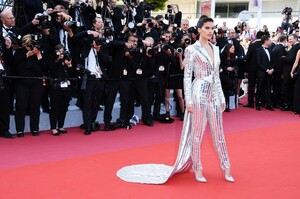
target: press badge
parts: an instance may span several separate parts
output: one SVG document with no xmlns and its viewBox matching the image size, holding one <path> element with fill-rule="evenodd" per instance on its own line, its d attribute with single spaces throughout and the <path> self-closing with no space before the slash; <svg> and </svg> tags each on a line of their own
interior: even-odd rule
<svg viewBox="0 0 300 199">
<path fill-rule="evenodd" d="M 160 67 L 159 65 L 159 71 L 164 71 L 165 69 L 165 67 L 161 65 Z"/>
<path fill-rule="evenodd" d="M 63 88 L 68 88 L 68 82 L 66 81 L 64 81 L 60 83 L 60 87 Z"/>
<path fill-rule="evenodd" d="M 137 69 L 136 72 L 136 74 L 141 75 L 142 74 L 142 70 L 141 69 Z"/>
<path fill-rule="evenodd" d="M 127 76 L 127 70 L 125 68 L 123 71 L 123 75 L 126 76 Z"/>
</svg>

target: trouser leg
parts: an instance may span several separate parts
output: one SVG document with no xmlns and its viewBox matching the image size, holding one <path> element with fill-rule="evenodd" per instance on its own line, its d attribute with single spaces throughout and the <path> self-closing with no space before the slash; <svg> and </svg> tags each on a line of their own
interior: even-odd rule
<svg viewBox="0 0 300 199">
<path fill-rule="evenodd" d="M 192 151 L 191 155 L 193 167 L 193 169 L 195 173 L 201 171 L 202 171 L 201 154 L 201 147 L 203 136 L 205 129 L 207 121 L 206 112 L 206 106 L 202 104 L 197 104 L 197 103 L 193 105 L 192 122 Z"/>
<path fill-rule="evenodd" d="M 208 111 L 207 109 L 208 115 L 208 120 L 210 127 L 214 144 L 216 150 L 220 161 L 220 165 L 222 169 L 229 168 L 230 168 L 230 162 L 227 150 L 224 133 L 223 127 L 222 116 L 222 108 L 220 103 L 216 102 L 214 102 L 214 103 L 208 106 Z"/>
</svg>

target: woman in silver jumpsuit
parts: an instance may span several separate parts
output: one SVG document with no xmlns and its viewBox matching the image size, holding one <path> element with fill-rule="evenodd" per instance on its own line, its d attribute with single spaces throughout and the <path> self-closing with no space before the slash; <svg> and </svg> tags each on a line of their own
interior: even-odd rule
<svg viewBox="0 0 300 199">
<path fill-rule="evenodd" d="M 197 181 L 202 182 L 207 182 L 202 173 L 202 166 L 200 156 L 202 139 L 207 122 L 209 123 L 215 147 L 220 160 L 220 166 L 224 173 L 225 180 L 229 182 L 235 182 L 230 173 L 230 164 L 224 136 L 222 120 L 222 113 L 225 108 L 225 100 L 220 81 L 219 74 L 220 57 L 219 56 L 219 49 L 207 41 L 212 37 L 214 24 L 212 19 L 205 16 L 200 18 L 197 25 L 200 36 L 199 40 L 185 49 L 184 70 L 184 86 L 185 92 L 186 108 L 179 147 L 177 157 L 173 166 L 161 164 L 141 164 L 126 166 L 117 171 L 117 176 L 123 180 L 129 182 L 152 184 L 162 184 L 166 182 L 175 174 L 184 172 L 193 169 Z M 191 80 L 194 75 L 194 81 Z"/>
<path fill-rule="evenodd" d="M 191 154 L 192 166 L 197 181 L 206 182 L 206 180 L 202 174 L 202 166 L 200 156 L 202 139 L 207 122 L 209 123 L 216 151 L 217 151 L 220 162 L 221 169 L 223 170 L 225 177 L 227 181 L 233 182 L 234 180 L 230 173 L 230 164 L 223 130 L 222 117 L 222 113 L 225 109 L 225 101 L 219 76 L 219 66 L 220 64 L 219 49 L 207 41 L 213 36 L 214 23 L 211 18 L 203 17 L 205 18 L 200 19 L 197 26 L 200 34 L 200 38 L 197 42 L 186 49 L 185 54 L 184 67 L 185 65 L 184 80 L 184 85 L 186 105 L 186 109 L 191 115 L 191 121 L 192 145 Z M 194 74 L 194 79 L 192 82 L 192 77 Z"/>
</svg>

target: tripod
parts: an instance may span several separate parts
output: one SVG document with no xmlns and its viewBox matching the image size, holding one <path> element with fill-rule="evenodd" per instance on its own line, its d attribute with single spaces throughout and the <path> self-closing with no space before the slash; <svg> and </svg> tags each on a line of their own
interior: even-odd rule
<svg viewBox="0 0 300 199">
<path fill-rule="evenodd" d="M 12 0 L 1 0 L 0 3 L 0 12 L 2 12 L 6 10 L 12 10 L 14 6 L 14 1 Z"/>
<path fill-rule="evenodd" d="M 115 31 L 114 26 L 112 22 L 112 19 L 111 14 L 108 10 L 108 5 L 107 3 L 103 3 L 103 6 L 101 12 L 102 19 L 104 23 L 104 28 L 107 27 L 109 27 L 110 28 L 112 32 L 112 36 L 115 37 Z"/>
</svg>

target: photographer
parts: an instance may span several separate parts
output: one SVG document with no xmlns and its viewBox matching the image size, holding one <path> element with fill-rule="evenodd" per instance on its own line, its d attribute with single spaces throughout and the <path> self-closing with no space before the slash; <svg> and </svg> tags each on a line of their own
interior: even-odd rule
<svg viewBox="0 0 300 199">
<path fill-rule="evenodd" d="M 183 86 L 183 71 L 184 67 L 183 62 L 183 57 L 184 49 L 191 44 L 190 35 L 188 34 L 184 34 L 181 41 L 181 42 L 179 46 L 178 44 L 176 50 L 174 50 L 174 54 L 175 58 L 174 62 L 171 62 L 169 69 L 168 76 L 166 82 L 165 96 L 166 108 L 167 112 L 169 112 L 170 91 L 172 88 L 175 92 L 174 93 L 174 98 L 176 102 L 176 106 L 177 114 L 181 121 L 183 121 L 184 113 L 184 109 L 183 90 L 182 92 Z"/>
<path fill-rule="evenodd" d="M 293 28 L 290 27 L 292 26 L 290 22 L 292 21 L 292 13 L 293 9 L 290 7 L 285 7 L 282 12 L 283 17 L 282 19 L 281 28 L 282 30 L 286 30 L 286 31 L 288 34 L 293 33 L 289 31 Z"/>
<path fill-rule="evenodd" d="M 77 43 L 78 47 L 82 46 L 81 50 L 80 55 L 76 55 L 81 57 L 81 62 L 82 66 L 77 68 L 77 70 L 81 71 L 82 79 L 82 83 L 81 88 L 83 91 L 82 95 L 83 104 L 82 108 L 84 127 L 85 125 L 85 135 L 90 135 L 92 130 L 92 125 L 96 120 L 99 107 L 100 103 L 104 98 L 105 88 L 105 84 L 104 80 L 107 76 L 106 68 L 107 60 L 107 55 L 103 43 L 99 39 L 103 36 L 98 32 L 91 30 L 80 32 L 74 35 L 74 39 Z"/>
<path fill-rule="evenodd" d="M 148 19 L 144 19 L 143 22 L 137 25 L 141 30 L 142 38 L 144 39 L 148 37 L 149 37 L 153 38 L 155 43 L 157 43 L 159 38 L 159 33 L 154 29 L 153 28 L 153 23 L 151 18 L 146 18 Z"/>
<path fill-rule="evenodd" d="M 1 137 L 10 138 L 14 138 L 14 137 L 9 131 L 9 125 L 10 121 L 9 112 L 9 103 L 10 91 L 10 87 L 7 80 L 7 79 L 2 78 L 6 75 L 6 71 L 3 65 L 2 56 L 2 52 L 0 52 L 1 55 L 0 60 L 0 96 L 1 94 L 0 101 L 0 135 Z M 0 51 L 2 51 L 2 49 L 6 47 L 4 44 L 0 44 Z"/>
<path fill-rule="evenodd" d="M 97 13 L 101 14 L 103 21 L 107 21 L 109 23 L 105 25 L 108 26 L 114 31 L 114 36 L 116 36 L 117 37 L 119 35 L 123 28 L 122 22 L 121 20 L 125 18 L 123 14 L 122 13 L 122 9 L 118 7 L 117 8 L 116 2 L 117 4 L 117 0 L 104 0 L 103 3 L 102 8 L 98 3 L 96 10 Z"/>
<path fill-rule="evenodd" d="M 16 96 L 16 111 L 15 118 L 17 134 L 18 137 L 24 137 L 25 114 L 28 106 L 30 110 L 30 129 L 33 136 L 39 136 L 39 126 L 40 106 L 43 92 L 42 81 L 41 79 L 33 79 L 36 77 L 42 78 L 46 70 L 45 66 L 46 64 L 41 51 L 38 43 L 34 39 L 35 35 L 27 34 L 22 39 L 22 48 L 17 49 L 14 55 L 14 61 L 13 63 L 16 68 L 15 69 L 16 75 L 22 78 L 15 80 Z"/>
<path fill-rule="evenodd" d="M 69 14 L 72 18 L 75 21 L 79 23 L 79 24 L 75 31 L 73 32 L 75 33 L 83 31 L 91 30 L 92 26 L 92 21 L 96 16 L 96 14 L 95 9 L 88 4 L 84 1 L 80 0 L 75 0 L 74 5 L 73 3 L 69 9 Z"/>
<path fill-rule="evenodd" d="M 133 3 L 130 2 L 130 0 L 124 0 L 124 2 L 125 6 L 123 11 L 123 15 L 126 16 L 126 24 L 129 24 L 131 22 L 135 24 L 140 23 L 141 23 L 144 17 L 144 13 L 143 4 L 140 0 L 132 0 Z"/>
<path fill-rule="evenodd" d="M 129 109 L 130 82 L 130 80 L 128 80 L 131 70 L 132 72 L 131 65 L 124 65 L 126 53 L 137 47 L 138 42 L 138 38 L 133 35 L 129 35 L 127 42 L 119 41 L 113 41 L 108 44 L 109 48 L 111 51 L 112 60 L 110 67 L 108 67 L 108 76 L 110 80 L 107 82 L 108 90 L 105 100 L 104 120 L 105 126 L 105 131 L 109 131 L 113 130 L 117 127 L 124 127 L 130 129 L 131 127 L 129 123 L 130 118 Z M 113 107 L 115 102 L 116 96 L 119 91 L 120 95 L 121 104 L 120 111 L 120 116 L 117 121 L 116 126 L 112 126 L 111 124 Z"/>
<path fill-rule="evenodd" d="M 170 68 L 172 66 L 175 64 L 174 49 L 169 43 L 171 35 L 168 31 L 165 31 L 161 36 L 160 43 L 156 48 L 158 52 L 157 53 L 155 73 L 156 76 L 162 78 L 161 82 L 156 82 L 157 85 L 155 85 L 156 89 L 154 89 L 158 92 L 163 92 L 160 94 L 161 93 L 157 93 L 155 94 L 156 98 L 155 101 L 156 103 L 160 103 L 163 101 L 163 97 L 165 94 L 166 85 L 167 81 L 166 81 L 169 76 Z M 170 106 L 169 99 L 165 98 L 166 114 L 167 116 L 171 116 L 169 111 L 170 109 L 169 104 Z M 156 117 L 160 112 L 160 107 L 158 107 L 158 104 L 156 104 L 154 110 L 154 117 Z M 159 98 L 162 97 L 162 99 L 156 99 Z"/>
<path fill-rule="evenodd" d="M 21 41 L 20 43 L 21 36 L 27 32 L 28 32 L 28 25 L 24 26 L 21 30 L 15 26 L 15 18 L 11 11 L 3 11 L 0 15 L 2 24 L 1 25 L 0 31 L 0 35 L 2 38 L 2 43 L 7 43 L 7 44 L 3 49 L 3 64 L 6 70 L 7 75 L 11 75 L 14 74 L 14 66 L 12 63 L 12 57 L 14 52 L 21 46 Z M 9 105 L 10 113 L 14 115 L 14 98 L 15 90 L 14 81 L 8 80 L 7 79 L 8 86 L 7 84 L 7 89 L 10 93 L 9 98 Z"/>
<path fill-rule="evenodd" d="M 61 44 L 55 45 L 55 61 L 50 66 L 50 77 L 52 78 L 50 90 L 50 101 L 51 105 L 50 118 L 50 124 L 52 135 L 56 136 L 62 134 L 68 132 L 63 128 L 67 110 L 68 110 L 69 102 L 71 99 L 71 84 L 69 79 L 72 73 L 74 74 L 74 69 L 72 66 L 72 60 L 71 56 L 69 52 L 65 50 L 64 46 Z"/>
<path fill-rule="evenodd" d="M 73 22 L 71 16 L 67 14 L 67 12 L 62 5 L 56 5 L 53 11 L 54 16 L 58 15 L 57 16 L 55 20 L 53 20 L 53 24 L 56 30 L 57 38 L 59 38 L 59 43 L 63 45 L 65 49 L 66 50 L 71 52 L 76 49 L 72 46 L 72 37 L 74 36 L 73 29 L 75 29 L 77 28 L 77 24 L 74 20 Z M 54 14 L 57 13 L 56 15 Z"/>
<path fill-rule="evenodd" d="M 149 126 L 153 126 L 153 122 L 150 113 L 151 106 L 149 102 L 148 79 L 146 79 L 154 75 L 155 59 L 155 54 L 153 48 L 154 40 L 150 37 L 145 38 L 145 43 L 151 43 L 149 44 L 145 44 L 138 49 L 134 51 L 129 51 L 125 52 L 125 65 L 132 68 L 130 76 L 134 79 L 131 81 L 130 92 L 130 101 L 129 105 L 130 109 L 129 110 L 130 116 L 134 116 L 134 103 L 135 99 L 139 99 L 142 109 L 142 118 L 143 124 Z"/>
<path fill-rule="evenodd" d="M 172 24 L 176 24 L 177 27 L 180 27 L 182 18 L 182 13 L 183 12 L 179 11 L 179 6 L 176 4 L 170 4 L 172 5 L 167 5 L 167 13 L 165 15 L 165 19 L 168 20 L 168 24 L 170 25 Z"/>
</svg>

